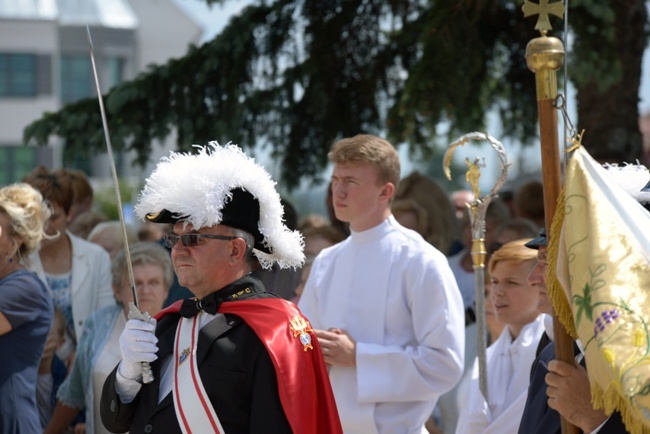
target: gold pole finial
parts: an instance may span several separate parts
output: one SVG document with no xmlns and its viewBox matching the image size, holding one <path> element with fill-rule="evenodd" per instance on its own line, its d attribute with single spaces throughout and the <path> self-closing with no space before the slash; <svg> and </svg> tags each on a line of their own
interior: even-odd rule
<svg viewBox="0 0 650 434">
<path fill-rule="evenodd" d="M 535 27 L 542 35 L 546 35 L 547 32 L 552 29 L 549 18 L 549 13 L 563 19 L 564 14 L 564 4 L 563 0 L 549 4 L 549 0 L 540 0 L 539 4 L 526 0 L 522 8 L 525 17 L 527 17 L 539 14 L 538 20 Z"/>
</svg>

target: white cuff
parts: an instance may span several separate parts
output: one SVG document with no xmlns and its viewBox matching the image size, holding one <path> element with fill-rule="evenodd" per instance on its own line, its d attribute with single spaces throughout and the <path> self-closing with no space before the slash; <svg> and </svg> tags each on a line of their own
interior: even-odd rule
<svg viewBox="0 0 650 434">
<path fill-rule="evenodd" d="M 121 375 L 119 368 L 116 371 L 115 389 L 120 398 L 120 401 L 125 404 L 132 402 L 135 398 L 139 392 L 142 386 L 140 382 L 133 380 L 128 379 Z"/>
<path fill-rule="evenodd" d="M 609 417 L 602 422 L 599 426 L 589 433 L 586 434 L 597 434 L 601 429 L 607 422 L 609 419 Z"/>
</svg>

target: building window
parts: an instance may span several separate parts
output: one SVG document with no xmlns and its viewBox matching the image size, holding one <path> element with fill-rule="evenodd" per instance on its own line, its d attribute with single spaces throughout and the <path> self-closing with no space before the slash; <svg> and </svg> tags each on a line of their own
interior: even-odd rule
<svg viewBox="0 0 650 434">
<path fill-rule="evenodd" d="M 93 95 L 92 67 L 88 55 L 63 55 L 61 58 L 61 100 L 65 103 L 72 102 L 89 97 Z"/>
<path fill-rule="evenodd" d="M 32 97 L 36 95 L 36 56 L 32 54 L 18 53 L 0 53 L 0 96 L 7 97 Z"/>
<path fill-rule="evenodd" d="M 51 164 L 51 148 L 41 148 L 22 146 L 0 146 L 0 185 L 6 185 L 20 180 L 26 175 L 35 167 L 42 164 L 47 166 Z"/>
<path fill-rule="evenodd" d="M 107 59 L 107 63 L 109 80 L 109 87 L 111 88 L 121 83 L 124 79 L 125 59 L 118 57 L 115 57 Z"/>
</svg>

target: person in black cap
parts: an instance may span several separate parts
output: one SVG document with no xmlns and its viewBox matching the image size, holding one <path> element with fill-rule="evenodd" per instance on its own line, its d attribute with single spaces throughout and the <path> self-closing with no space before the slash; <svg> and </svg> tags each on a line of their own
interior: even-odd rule
<svg viewBox="0 0 650 434">
<path fill-rule="evenodd" d="M 172 233 L 165 236 L 165 244 L 172 249 L 172 261 L 180 284 L 191 290 L 195 297 L 177 302 L 148 322 L 130 319 L 119 339 L 122 360 L 109 376 L 104 386 L 101 403 L 101 415 L 104 425 L 112 432 L 148 433 L 152 432 L 303 433 L 342 433 L 340 423 L 319 344 L 309 323 L 295 305 L 265 291 L 263 283 L 250 272 L 277 264 L 281 267 L 299 267 L 304 261 L 302 238 L 298 232 L 289 230 L 283 223 L 283 207 L 269 174 L 234 145 L 220 146 L 213 142 L 210 147 L 202 147 L 197 154 L 174 153 L 160 162 L 147 181 L 136 207 L 138 217 L 154 222 L 174 224 Z M 150 362 L 154 380 L 147 384 L 142 384 L 143 362 Z"/>
<path fill-rule="evenodd" d="M 532 366 L 531 377 L 527 399 L 518 432 L 520 434 L 561 434 L 560 415 L 587 434 L 618 434 L 627 432 L 619 413 L 614 413 L 608 418 L 602 410 L 595 410 L 591 403 L 590 385 L 584 365 L 584 358 L 579 348 L 579 344 L 575 344 L 576 362 L 580 364 L 573 365 L 555 360 L 552 321 L 546 321 L 546 332 L 542 337 L 538 346 L 538 355 Z M 548 320 L 552 319 L 553 311 L 546 288 L 546 274 L 548 266 L 548 244 L 545 229 L 541 229 L 539 236 L 525 244 L 529 248 L 538 250 L 537 263 L 528 277 L 529 284 L 536 286 L 539 290 L 540 299 L 538 303 L 538 311 L 549 315 Z"/>
</svg>

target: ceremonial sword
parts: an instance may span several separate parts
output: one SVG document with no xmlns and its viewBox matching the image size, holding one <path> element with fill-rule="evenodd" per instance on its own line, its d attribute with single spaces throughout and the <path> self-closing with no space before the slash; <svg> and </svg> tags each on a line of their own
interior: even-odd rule
<svg viewBox="0 0 650 434">
<path fill-rule="evenodd" d="M 116 167 L 114 161 L 112 149 L 105 112 L 96 66 L 94 55 L 94 49 L 89 26 L 86 25 L 89 45 L 91 62 L 98 98 L 101 117 L 110 164 L 113 183 L 117 202 L 118 212 L 122 229 L 122 233 L 128 273 L 130 283 L 133 297 L 133 302 L 129 302 L 129 311 L 128 318 L 141 320 L 148 323 L 152 317 L 146 312 L 140 312 L 139 308 L 135 282 L 129 247 L 127 232 L 117 174 Z M 143 369 L 142 378 L 142 382 L 146 384 L 152 382 L 154 378 L 149 362 L 142 362 Z"/>
</svg>

